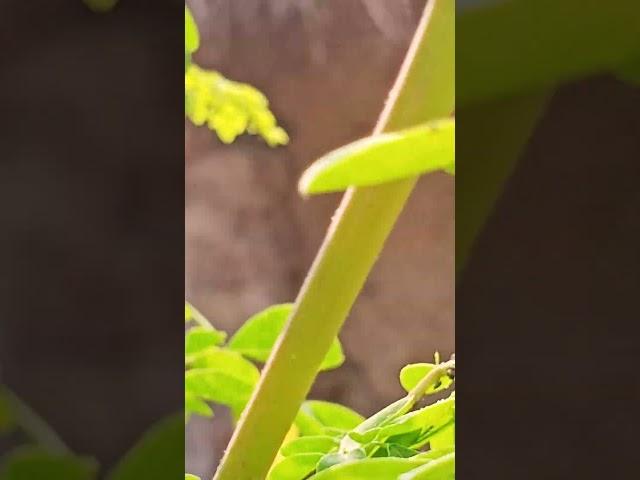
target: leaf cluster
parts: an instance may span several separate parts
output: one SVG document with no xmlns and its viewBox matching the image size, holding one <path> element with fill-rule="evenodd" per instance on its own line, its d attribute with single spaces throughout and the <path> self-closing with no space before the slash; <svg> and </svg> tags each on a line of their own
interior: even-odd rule
<svg viewBox="0 0 640 480">
<path fill-rule="evenodd" d="M 421 363 L 406 366 L 400 373 L 400 382 L 408 395 L 366 419 L 343 406 L 326 402 L 305 402 L 294 423 L 297 438 L 287 440 L 281 448 L 279 456 L 270 471 L 267 480 L 361 480 L 374 478 L 382 480 L 453 480 L 455 476 L 455 451 L 454 440 L 455 418 L 455 394 L 420 408 L 416 408 L 421 397 L 448 388 L 453 381 L 449 368 L 444 369 L 438 364 Z"/>
<path fill-rule="evenodd" d="M 193 123 L 198 126 L 206 125 L 210 129 L 216 132 L 220 140 L 225 143 L 231 143 L 240 135 L 246 133 L 260 136 L 271 146 L 288 144 L 288 135 L 278 124 L 270 109 L 268 99 L 259 91 L 250 85 L 229 80 L 217 71 L 204 69 L 194 63 L 191 57 L 200 47 L 200 35 L 195 21 L 189 9 L 185 5 L 185 115 Z"/>
<path fill-rule="evenodd" d="M 293 307 L 290 303 L 271 306 L 249 318 L 235 334 L 227 341 L 227 334 L 217 329 L 196 309 L 190 303 L 185 303 L 185 321 L 188 326 L 185 336 L 185 411 L 186 419 L 195 414 L 210 418 L 213 414 L 211 403 L 223 405 L 229 408 L 236 420 L 249 400 L 252 393 L 259 380 L 260 372 L 257 365 L 266 362 L 285 326 Z M 344 356 L 340 342 L 336 338 L 321 367 L 321 371 L 339 367 L 344 361 Z"/>
</svg>

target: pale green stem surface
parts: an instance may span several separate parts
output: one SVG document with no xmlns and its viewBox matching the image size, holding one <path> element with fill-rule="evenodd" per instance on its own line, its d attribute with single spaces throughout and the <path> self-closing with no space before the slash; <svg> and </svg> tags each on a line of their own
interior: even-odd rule
<svg viewBox="0 0 640 480">
<path fill-rule="evenodd" d="M 323 359 L 349 312 L 417 180 L 409 179 L 374 187 L 351 189 L 346 193 L 297 299 L 295 308 L 286 328 L 265 368 L 259 384 L 234 433 L 214 480 L 263 480 L 299 408 L 309 391 Z M 455 77 L 454 72 L 454 0 L 430 0 L 426 8 L 396 83 L 374 133 L 408 128 L 430 120 L 450 115 L 454 108 Z"/>
</svg>

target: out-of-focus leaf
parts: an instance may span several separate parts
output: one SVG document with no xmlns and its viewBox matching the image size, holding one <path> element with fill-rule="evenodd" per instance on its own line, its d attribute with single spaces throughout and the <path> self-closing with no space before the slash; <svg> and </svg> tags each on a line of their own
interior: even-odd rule
<svg viewBox="0 0 640 480">
<path fill-rule="evenodd" d="M 194 475 L 190 474 L 185 474 L 185 480 L 200 480 L 200 478 Z"/>
<path fill-rule="evenodd" d="M 185 74 L 185 114 L 194 125 L 199 126 L 206 125 L 217 133 L 219 139 L 224 143 L 231 143 L 240 135 L 246 133 L 260 136 L 271 146 L 275 146 L 287 144 L 289 139 L 287 133 L 278 125 L 274 115 L 270 110 L 267 98 L 260 92 L 250 85 L 232 81 L 215 71 L 203 69 L 196 65 L 187 63 Z"/>
<path fill-rule="evenodd" d="M 83 0 L 86 6 L 91 10 L 96 13 L 105 13 L 111 11 L 115 7 L 119 0 Z"/>
<path fill-rule="evenodd" d="M 295 424 L 298 428 L 301 436 L 316 435 L 324 435 L 328 430 L 349 431 L 364 421 L 364 417 L 347 407 L 334 403 L 323 401 L 311 400 L 303 403 L 295 419 Z"/>
<path fill-rule="evenodd" d="M 107 477 L 107 480 L 139 480 L 143 479 L 166 480 L 175 480 L 184 474 L 184 421 L 181 415 L 174 415 L 153 426 L 133 447 L 121 460 Z"/>
<path fill-rule="evenodd" d="M 455 170 L 455 119 L 444 119 L 399 132 L 382 134 L 362 139 L 333 151 L 318 160 L 307 169 L 302 176 L 299 183 L 299 191 L 304 195 L 341 191 L 353 186 L 363 187 L 377 185 L 415 176 L 441 169 L 453 174 Z"/>
<path fill-rule="evenodd" d="M 279 304 L 267 308 L 248 319 L 244 324 L 229 341 L 228 348 L 238 352 L 247 357 L 260 362 L 266 362 L 278 338 L 284 329 L 287 320 L 293 308 L 293 304 Z M 321 371 L 336 368 L 344 362 L 344 354 L 337 338 L 333 343 L 321 366 Z"/>
<path fill-rule="evenodd" d="M 322 453 L 300 453 L 285 457 L 274 465 L 267 476 L 267 480 L 304 480 L 308 475 L 314 471 L 318 462 L 323 455 Z"/>
<path fill-rule="evenodd" d="M 200 40 L 199 31 L 196 23 L 189 8 L 185 5 L 185 51 L 190 54 L 194 52 L 199 48 Z"/>
<path fill-rule="evenodd" d="M 429 372 L 435 368 L 435 365 L 430 363 L 418 363 L 405 366 L 400 373 L 400 382 L 403 388 L 409 393 Z M 453 380 L 448 376 L 446 375 L 441 377 L 438 383 L 427 390 L 426 393 L 434 393 L 446 389 L 452 384 Z"/>
<path fill-rule="evenodd" d="M 616 69 L 616 75 L 622 80 L 632 85 L 640 86 L 640 55 L 632 61 L 626 63 Z"/>
<path fill-rule="evenodd" d="M 13 413 L 11 409 L 9 400 L 5 395 L 4 390 L 0 388 L 0 434 L 9 433 L 15 426 L 15 421 Z"/>
<path fill-rule="evenodd" d="M 2 457 L 0 471 L 0 480 L 92 480 L 96 478 L 97 466 L 95 460 L 84 457 L 79 457 L 68 454 L 53 454 L 38 446 L 23 446 Z"/>
</svg>

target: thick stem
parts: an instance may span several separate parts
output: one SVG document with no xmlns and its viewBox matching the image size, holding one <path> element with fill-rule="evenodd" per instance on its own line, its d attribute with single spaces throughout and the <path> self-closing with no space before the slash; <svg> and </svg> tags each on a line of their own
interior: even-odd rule
<svg viewBox="0 0 640 480">
<path fill-rule="evenodd" d="M 340 329 L 364 283 L 417 180 L 410 179 L 374 187 L 348 190 L 338 209 L 322 246 L 299 294 L 294 311 L 281 338 L 265 368 L 259 384 L 233 435 L 229 447 L 214 480 L 263 480 L 300 406 L 311 387 L 323 358 Z M 451 114 L 454 106 L 454 0 L 430 0 L 427 6 L 388 102 L 374 133 L 407 128 L 426 121 Z"/>
</svg>

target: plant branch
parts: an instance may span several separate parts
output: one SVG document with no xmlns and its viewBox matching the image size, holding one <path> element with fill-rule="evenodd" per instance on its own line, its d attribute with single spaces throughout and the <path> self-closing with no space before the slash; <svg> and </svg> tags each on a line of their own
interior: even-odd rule
<svg viewBox="0 0 640 480">
<path fill-rule="evenodd" d="M 311 388 L 323 358 L 340 329 L 364 283 L 416 182 L 415 178 L 367 188 L 350 189 L 345 195 L 296 301 L 296 306 L 287 326 L 265 368 L 258 386 L 234 433 L 214 480 L 263 480 L 301 404 Z M 454 106 L 454 0 L 430 0 L 426 8 L 398 78 L 374 132 L 378 133 L 402 129 L 451 114 Z"/>
</svg>

